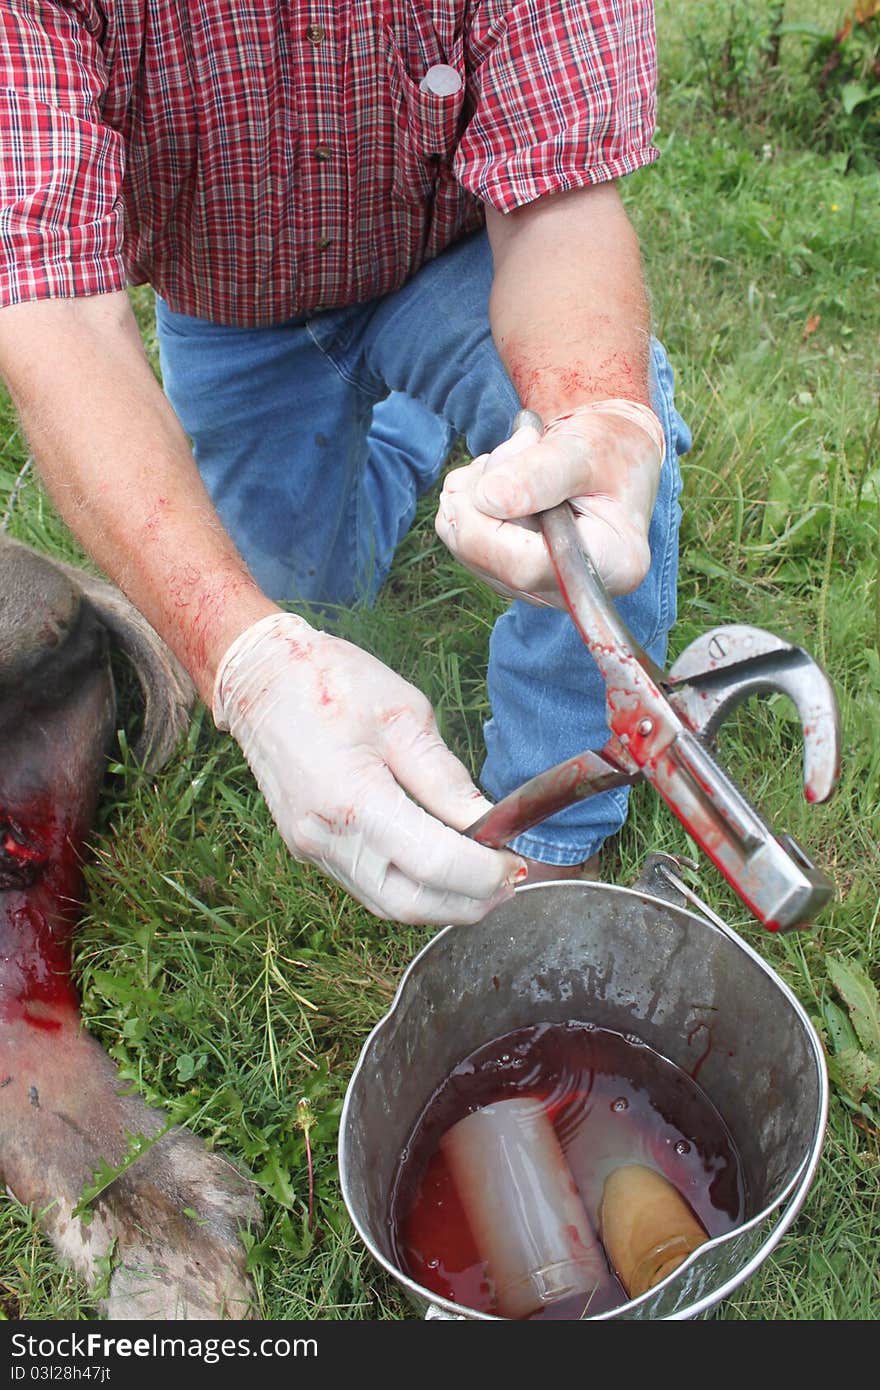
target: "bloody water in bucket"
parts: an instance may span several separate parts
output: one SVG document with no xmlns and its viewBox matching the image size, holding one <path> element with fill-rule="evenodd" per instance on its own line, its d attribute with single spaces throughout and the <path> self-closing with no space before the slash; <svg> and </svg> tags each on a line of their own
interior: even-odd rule
<svg viewBox="0 0 880 1390">
<path fill-rule="evenodd" d="M 658 1170 L 682 1193 L 710 1237 L 722 1235 L 742 1222 L 745 1203 L 741 1165 L 731 1135 L 716 1108 L 693 1078 L 638 1040 L 583 1022 L 521 1028 L 481 1047 L 460 1063 L 428 1102 L 401 1157 L 390 1204 L 391 1238 L 398 1266 L 423 1288 L 465 1307 L 492 1314 L 495 1310 L 492 1287 L 439 1144 L 446 1131 L 477 1109 L 511 1097 L 540 1098 L 553 1125 L 594 1232 L 599 1232 L 599 1211 L 605 1177 L 620 1164 L 640 1164 Z M 543 1308 L 533 1318 L 568 1319 L 595 1315 L 627 1302 L 627 1293 L 609 1264 L 606 1277 L 586 1299 L 582 1294 Z"/>
</svg>

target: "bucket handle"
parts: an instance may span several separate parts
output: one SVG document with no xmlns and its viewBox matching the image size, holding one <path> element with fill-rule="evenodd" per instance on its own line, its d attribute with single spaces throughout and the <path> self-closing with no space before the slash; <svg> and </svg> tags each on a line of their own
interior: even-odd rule
<svg viewBox="0 0 880 1390">
<path fill-rule="evenodd" d="M 694 908 L 727 936 L 742 945 L 741 938 L 681 879 L 680 872 L 683 868 L 698 872 L 699 864 L 689 857 L 661 852 L 653 852 L 647 856 L 637 880 L 633 885 L 633 890 L 647 893 L 678 907 L 689 905 Z"/>
</svg>

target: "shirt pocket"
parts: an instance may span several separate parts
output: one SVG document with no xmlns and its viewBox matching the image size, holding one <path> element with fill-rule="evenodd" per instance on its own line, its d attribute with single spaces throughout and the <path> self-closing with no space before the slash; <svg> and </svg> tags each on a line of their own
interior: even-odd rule
<svg viewBox="0 0 880 1390">
<path fill-rule="evenodd" d="M 455 69 L 462 83 L 456 92 L 444 96 L 420 87 L 420 78 L 413 78 L 392 31 L 386 31 L 388 75 L 393 113 L 392 148 L 392 192 L 406 202 L 423 203 L 435 195 L 439 180 L 448 175 L 460 132 L 466 94 L 462 37 L 456 40 L 448 56 L 438 56 L 437 62 Z"/>
</svg>

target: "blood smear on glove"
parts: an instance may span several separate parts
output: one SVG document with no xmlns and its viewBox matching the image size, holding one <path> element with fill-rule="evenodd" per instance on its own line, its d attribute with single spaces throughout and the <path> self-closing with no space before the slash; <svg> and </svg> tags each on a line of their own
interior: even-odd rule
<svg viewBox="0 0 880 1390">
<path fill-rule="evenodd" d="M 478 1312 L 499 1315 L 491 1278 L 470 1227 L 440 1141 L 464 1117 L 501 1100 L 526 1097 L 540 1099 L 553 1126 L 593 1231 L 599 1232 L 603 1187 L 610 1173 L 624 1164 L 640 1164 L 660 1172 L 683 1196 L 711 1239 L 732 1229 L 744 1219 L 744 1197 L 741 1164 L 726 1124 L 704 1092 L 685 1072 L 643 1044 L 582 1022 L 517 1029 L 468 1056 L 436 1091 L 418 1121 L 402 1157 L 390 1203 L 390 1226 L 397 1266 L 428 1291 Z M 529 1315 L 531 1319 L 575 1319 L 605 1312 L 627 1301 L 627 1293 L 606 1258 L 594 1290 L 550 1304 Z"/>
</svg>

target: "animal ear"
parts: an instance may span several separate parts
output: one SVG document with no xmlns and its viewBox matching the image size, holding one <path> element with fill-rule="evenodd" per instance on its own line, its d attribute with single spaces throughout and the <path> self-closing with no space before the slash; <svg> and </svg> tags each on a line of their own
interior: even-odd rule
<svg viewBox="0 0 880 1390">
<path fill-rule="evenodd" d="M 80 585 L 45 556 L 0 531 L 0 695 L 5 699 L 26 687 L 40 689 L 43 694 L 48 683 L 44 674 L 48 664 L 52 667 L 53 683 L 57 686 L 58 653 L 74 652 L 74 665 L 81 644 L 71 640 L 80 625 L 82 602 Z M 94 659 L 90 652 L 86 659 Z"/>
<path fill-rule="evenodd" d="M 111 583 L 62 562 L 55 562 L 76 583 L 98 613 L 108 631 L 112 644 L 129 662 L 140 686 L 144 703 L 143 725 L 132 751 L 135 759 L 149 771 L 159 770 L 171 756 L 188 724 L 196 698 L 195 688 L 187 672 L 164 642 L 135 606 Z"/>
</svg>

